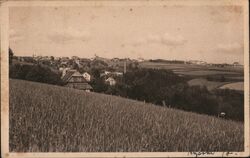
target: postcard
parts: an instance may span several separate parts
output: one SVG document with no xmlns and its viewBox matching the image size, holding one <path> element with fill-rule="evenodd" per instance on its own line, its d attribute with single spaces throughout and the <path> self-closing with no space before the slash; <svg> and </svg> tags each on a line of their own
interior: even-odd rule
<svg viewBox="0 0 250 158">
<path fill-rule="evenodd" d="M 6 158 L 57 157 L 245 157 L 249 156 L 249 5 L 247 0 L 110 0 L 59 1 L 55 0 L 29 1 L 10 1 L 1 2 L 1 113 L 1 155 Z"/>
</svg>

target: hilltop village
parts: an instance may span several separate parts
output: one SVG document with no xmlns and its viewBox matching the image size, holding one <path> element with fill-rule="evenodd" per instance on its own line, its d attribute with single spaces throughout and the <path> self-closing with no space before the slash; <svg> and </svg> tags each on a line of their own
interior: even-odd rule
<svg viewBox="0 0 250 158">
<path fill-rule="evenodd" d="M 88 92 L 101 93 L 119 96 L 125 98 L 142 101 L 146 103 L 152 103 L 160 106 L 164 106 L 216 116 L 222 115 L 230 119 L 237 120 L 243 120 L 243 104 L 242 100 L 244 89 L 244 72 L 243 66 L 236 62 L 229 64 L 213 64 L 195 60 L 188 61 L 156 59 L 147 60 L 140 58 L 136 59 L 124 58 L 123 59 L 117 58 L 108 59 L 96 55 L 94 58 L 81 58 L 76 56 L 68 57 L 38 56 L 27 57 L 15 56 L 10 50 L 9 57 L 10 67 L 9 78 L 57 85 Z M 235 110 L 229 110 L 231 106 Z"/>
<path fill-rule="evenodd" d="M 92 80 L 93 82 L 93 78 L 99 78 L 106 84 L 110 86 L 116 86 L 117 80 L 121 79 L 126 72 L 128 68 L 136 68 L 139 61 L 135 60 L 114 58 L 115 59 L 108 59 L 96 56 L 91 59 L 84 58 L 80 58 L 76 56 L 72 56 L 71 58 L 67 57 L 37 56 L 32 57 L 14 57 L 13 63 L 14 62 L 21 64 L 37 64 L 42 65 L 49 68 L 53 71 L 59 73 L 64 84 L 67 87 L 83 90 L 88 91 L 86 92 L 92 91 L 93 87 L 89 84 Z"/>
</svg>

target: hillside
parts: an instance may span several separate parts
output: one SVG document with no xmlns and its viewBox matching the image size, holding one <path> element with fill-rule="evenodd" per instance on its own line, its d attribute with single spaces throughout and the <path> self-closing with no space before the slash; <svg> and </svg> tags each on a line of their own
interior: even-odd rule
<svg viewBox="0 0 250 158">
<path fill-rule="evenodd" d="M 149 104 L 119 97 L 95 93 L 89 93 L 77 90 L 62 87 L 31 82 L 11 79 L 10 84 L 10 151 L 15 152 L 56 152 L 96 152 L 100 151 L 115 152 L 124 151 L 128 152 L 151 151 L 157 152 L 184 151 L 243 151 L 244 143 L 244 133 L 243 123 L 230 121 L 183 111 L 156 106 Z"/>
<path fill-rule="evenodd" d="M 210 89 L 210 91 L 214 89 L 219 88 L 219 87 L 229 83 L 231 82 L 224 82 L 208 81 L 207 79 L 199 78 L 194 78 L 196 79 L 189 80 L 188 83 L 190 86 L 206 86 L 209 91 Z"/>
</svg>

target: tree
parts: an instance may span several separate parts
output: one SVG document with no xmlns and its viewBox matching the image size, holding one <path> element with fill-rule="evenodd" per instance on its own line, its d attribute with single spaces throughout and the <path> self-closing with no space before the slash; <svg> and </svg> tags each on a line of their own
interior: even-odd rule
<svg viewBox="0 0 250 158">
<path fill-rule="evenodd" d="M 94 78 L 95 79 L 99 79 L 100 77 L 101 70 L 94 68 L 92 68 L 91 71 L 91 73 Z"/>
<path fill-rule="evenodd" d="M 31 65 L 26 65 L 14 64 L 16 65 L 11 65 L 9 71 L 10 69 L 10 74 L 9 72 L 10 78 L 20 79 L 25 80 L 25 78 L 27 74 L 30 70 L 32 67 Z"/>
<path fill-rule="evenodd" d="M 226 80 L 223 74 L 220 78 L 220 82 L 225 82 Z"/>
<path fill-rule="evenodd" d="M 33 66 L 30 70 L 25 77 L 26 80 L 34 81 L 39 82 L 52 84 L 56 84 L 61 85 L 62 83 L 60 76 L 61 75 L 54 72 L 49 68 L 45 67 L 43 67 L 40 65 L 35 65 L 37 66 Z"/>
<path fill-rule="evenodd" d="M 12 62 L 12 61 L 14 54 L 11 48 L 9 48 L 9 63 L 11 66 Z"/>
<path fill-rule="evenodd" d="M 78 70 L 79 70 L 79 67 L 77 63 L 75 62 L 72 63 L 72 68 Z"/>
<path fill-rule="evenodd" d="M 60 74 L 58 73 L 53 72 L 50 68 L 41 66 L 42 65 L 25 65 L 15 64 L 10 67 L 10 74 L 9 72 L 10 78 L 12 78 L 26 80 L 38 82 L 47 83 L 51 84 L 62 85 L 62 80 L 61 82 Z"/>
<path fill-rule="evenodd" d="M 54 56 L 52 56 L 50 57 L 51 61 L 54 61 L 55 57 L 54 59 Z"/>
</svg>

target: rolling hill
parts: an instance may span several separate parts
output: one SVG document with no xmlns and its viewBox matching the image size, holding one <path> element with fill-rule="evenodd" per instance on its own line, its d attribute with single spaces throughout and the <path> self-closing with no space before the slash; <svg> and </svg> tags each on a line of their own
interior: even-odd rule
<svg viewBox="0 0 250 158">
<path fill-rule="evenodd" d="M 10 79 L 10 151 L 13 152 L 127 152 L 152 151 L 156 152 L 187 151 L 244 151 L 244 132 L 243 123 L 230 121 L 217 118 L 169 108 L 156 106 L 141 102 L 120 97 L 101 94 L 91 92 L 89 93 L 73 89 L 21 80 L 16 80 Z"/>
<path fill-rule="evenodd" d="M 220 87 L 221 86 L 225 85 L 226 84 L 231 83 L 229 82 L 223 82 L 209 81 L 206 79 L 200 78 L 197 78 L 193 79 L 189 81 L 188 82 L 189 85 L 192 86 L 206 86 L 209 91 L 210 89 L 210 91 Z"/>
</svg>

